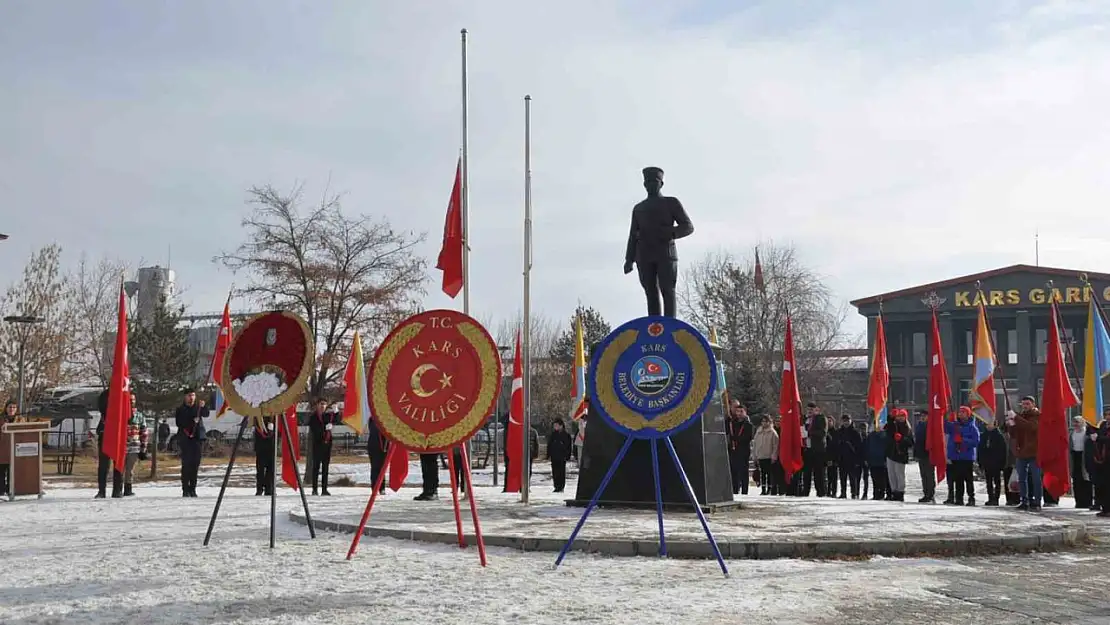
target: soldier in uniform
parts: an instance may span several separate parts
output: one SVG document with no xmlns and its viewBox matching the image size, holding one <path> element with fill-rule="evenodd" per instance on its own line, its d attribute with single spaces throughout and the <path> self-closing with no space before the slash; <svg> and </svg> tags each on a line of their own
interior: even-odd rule
<svg viewBox="0 0 1110 625">
<path fill-rule="evenodd" d="M 275 430 L 274 419 L 270 416 L 266 416 L 260 425 L 257 421 L 254 426 L 253 437 L 254 452 L 256 459 L 256 496 L 271 495 L 271 487 L 274 477 L 274 462 Z"/>
<path fill-rule="evenodd" d="M 309 418 L 309 427 L 312 449 L 310 478 L 312 485 L 312 495 L 318 495 L 329 496 L 328 487 L 328 475 L 332 450 L 332 431 L 337 415 L 326 410 L 328 405 L 327 400 L 323 398 L 317 398 L 314 403 L 314 412 Z M 318 488 L 322 481 L 322 491 Z"/>
<path fill-rule="evenodd" d="M 183 404 L 175 410 L 175 420 L 178 430 L 177 438 L 181 461 L 181 477 L 183 497 L 197 497 L 196 491 L 197 481 L 202 452 L 203 421 L 208 415 L 208 409 L 199 404 L 194 389 L 187 388 L 183 390 L 184 398 Z"/>
</svg>

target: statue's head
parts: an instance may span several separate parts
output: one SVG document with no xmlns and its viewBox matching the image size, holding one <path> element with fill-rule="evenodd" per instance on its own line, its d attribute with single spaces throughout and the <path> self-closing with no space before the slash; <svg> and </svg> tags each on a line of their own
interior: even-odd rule
<svg viewBox="0 0 1110 625">
<path fill-rule="evenodd" d="M 644 181 L 644 187 L 649 196 L 658 196 L 663 186 L 663 176 L 664 172 L 660 167 L 647 167 L 642 170 Z"/>
</svg>

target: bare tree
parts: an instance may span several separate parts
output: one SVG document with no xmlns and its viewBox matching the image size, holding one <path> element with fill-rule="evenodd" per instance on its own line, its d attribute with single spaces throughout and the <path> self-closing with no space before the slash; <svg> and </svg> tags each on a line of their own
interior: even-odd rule
<svg viewBox="0 0 1110 625">
<path fill-rule="evenodd" d="M 24 398 L 34 398 L 44 389 L 68 381 L 66 368 L 69 352 L 69 324 L 66 277 L 60 268 L 61 248 L 57 245 L 49 245 L 33 253 L 20 280 L 9 287 L 0 302 L 2 316 L 28 316 L 42 319 L 41 323 L 0 323 L 0 385 L 12 396 L 16 393 L 21 364 L 23 372 Z"/>
<path fill-rule="evenodd" d="M 385 220 L 373 220 L 366 216 L 348 217 L 342 211 L 339 196 L 326 192 L 319 204 L 310 208 L 303 207 L 303 189 L 299 185 L 285 194 L 268 185 L 248 190 L 253 212 L 242 222 L 248 237 L 234 252 L 225 252 L 214 259 L 236 272 L 244 272 L 250 281 L 240 292 L 265 306 L 285 308 L 303 315 L 315 336 L 319 358 L 309 388 L 311 394 L 319 394 L 341 374 L 354 330 L 358 330 L 372 347 L 397 322 L 418 308 L 426 277 L 426 261 L 415 253 L 416 246 L 424 240 L 424 234 L 395 232 Z"/>
<path fill-rule="evenodd" d="M 734 377 L 741 366 L 754 376 L 767 397 L 774 397 L 778 389 L 787 316 L 792 320 L 800 386 L 805 390 L 813 387 L 822 388 L 828 383 L 829 374 L 845 364 L 822 353 L 844 346 L 848 339 L 843 330 L 848 308 L 846 304 L 838 302 L 821 275 L 801 262 L 792 246 L 777 246 L 773 243 L 766 243 L 758 247 L 764 280 L 764 289 L 757 288 L 755 280 L 755 249 L 740 258 L 728 252 L 710 253 L 686 272 L 679 296 L 683 312 L 690 321 L 704 330 L 716 329 L 726 365 Z"/>
<path fill-rule="evenodd" d="M 69 364 L 75 376 L 85 380 L 96 379 L 106 386 L 111 374 L 110 365 L 105 356 L 105 336 L 116 331 L 118 296 L 122 276 L 130 270 L 128 264 L 121 260 L 103 257 L 94 262 L 83 254 L 76 268 L 68 277 L 68 300 L 71 325 Z"/>
</svg>

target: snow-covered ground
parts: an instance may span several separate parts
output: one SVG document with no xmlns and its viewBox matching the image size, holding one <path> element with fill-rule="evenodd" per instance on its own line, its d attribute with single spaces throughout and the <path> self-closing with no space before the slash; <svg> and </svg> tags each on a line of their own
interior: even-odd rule
<svg viewBox="0 0 1110 625">
<path fill-rule="evenodd" d="M 343 559 L 351 537 L 324 533 L 310 541 L 306 528 L 287 522 L 286 513 L 300 506 L 298 495 L 287 489 L 280 490 L 277 549 L 267 549 L 269 499 L 253 497 L 253 489 L 230 489 L 209 547 L 201 546 L 215 499 L 220 471 L 208 470 L 196 499 L 183 499 L 173 482 L 141 486 L 137 498 L 94 500 L 90 489 L 54 488 L 44 500 L 23 499 L 0 506 L 0 624 L 238 623 L 355 624 L 632 623 L 654 624 L 771 623 L 827 624 L 862 622 L 919 622 L 926 614 L 933 625 L 968 622 L 969 604 L 935 592 L 955 575 L 973 572 L 965 562 L 919 559 L 901 560 L 877 558 L 856 562 L 768 561 L 730 561 L 731 578 L 724 578 L 713 562 L 601 557 L 575 553 L 557 570 L 552 570 L 553 555 L 490 549 L 488 568 L 480 568 L 475 550 L 364 537 L 354 561 Z M 313 499 L 312 504 L 360 511 L 368 495 L 366 488 L 333 488 L 331 500 Z M 512 499 L 493 486 L 478 486 L 478 502 Z M 537 475 L 535 489 L 538 500 L 556 500 L 546 476 Z M 384 499 L 410 499 L 418 491 L 407 488 Z M 449 497 L 425 506 L 449 509 Z M 482 485 L 487 473 L 475 477 Z"/>
</svg>

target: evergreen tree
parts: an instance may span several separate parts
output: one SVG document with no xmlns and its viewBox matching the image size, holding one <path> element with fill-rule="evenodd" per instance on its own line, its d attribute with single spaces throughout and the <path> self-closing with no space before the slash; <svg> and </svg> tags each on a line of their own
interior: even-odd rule
<svg viewBox="0 0 1110 625">
<path fill-rule="evenodd" d="M 611 327 L 601 314 L 593 308 L 579 305 L 564 331 L 558 336 L 551 348 L 550 357 L 555 360 L 565 362 L 570 362 L 574 359 L 576 319 L 580 316 L 582 320 L 584 344 L 588 360 L 591 347 L 603 340 L 611 331 Z"/>
<path fill-rule="evenodd" d="M 163 298 L 155 309 L 153 317 L 145 322 L 132 319 L 129 325 L 129 352 L 133 390 L 136 396 L 137 408 L 153 416 L 173 410 L 181 400 L 181 388 L 198 383 L 197 352 L 189 343 L 189 332 L 182 322 L 185 307 L 173 306 Z"/>
<path fill-rule="evenodd" d="M 748 413 L 752 418 L 753 422 L 758 423 L 758 416 L 765 413 L 774 416 L 778 410 L 769 405 L 764 395 L 760 376 L 752 370 L 751 363 L 742 360 L 731 368 L 731 374 L 728 378 L 728 390 L 730 398 L 739 400 L 746 408 Z"/>
</svg>

